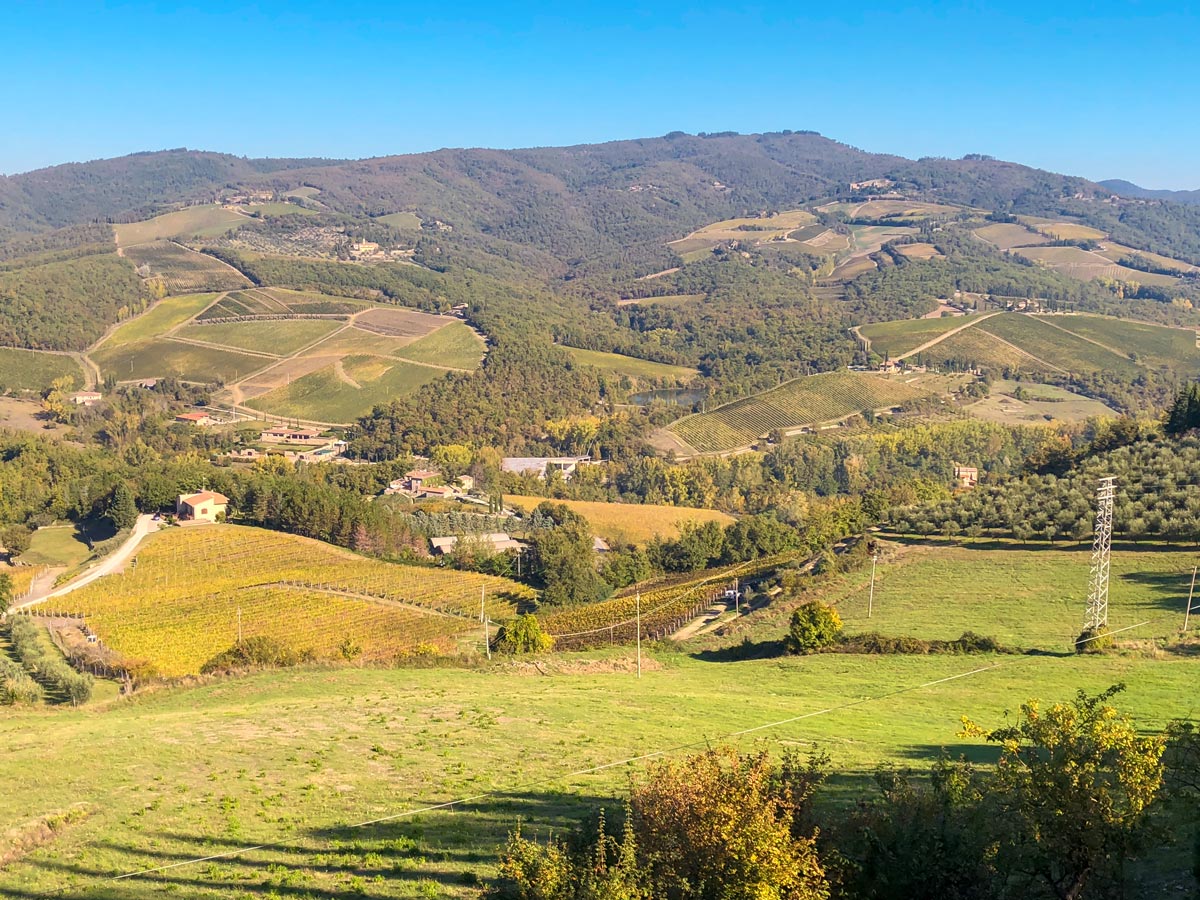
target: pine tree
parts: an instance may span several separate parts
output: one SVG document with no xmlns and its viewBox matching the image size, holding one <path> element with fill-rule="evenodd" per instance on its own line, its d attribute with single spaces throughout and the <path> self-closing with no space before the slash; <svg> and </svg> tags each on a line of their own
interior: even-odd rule
<svg viewBox="0 0 1200 900">
<path fill-rule="evenodd" d="M 106 515 L 117 529 L 121 530 L 133 527 L 137 520 L 138 511 L 133 494 L 127 484 L 120 482 L 114 489 Z"/>
</svg>

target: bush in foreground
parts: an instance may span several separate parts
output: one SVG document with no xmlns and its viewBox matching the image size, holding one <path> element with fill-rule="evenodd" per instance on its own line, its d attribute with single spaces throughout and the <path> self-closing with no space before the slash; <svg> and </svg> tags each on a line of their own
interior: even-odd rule
<svg viewBox="0 0 1200 900">
<path fill-rule="evenodd" d="M 1103 652 L 1112 649 L 1116 642 L 1106 626 L 1096 628 L 1087 628 L 1080 634 L 1075 643 L 1075 650 L 1078 654 Z"/>
<path fill-rule="evenodd" d="M 795 654 L 806 654 L 815 652 L 833 645 L 841 639 L 843 623 L 836 609 L 814 601 L 807 603 L 794 611 L 785 643 L 788 652 Z"/>
<path fill-rule="evenodd" d="M 254 636 L 244 640 L 206 662 L 200 669 L 203 674 L 247 668 L 269 668 L 290 667 L 310 660 L 314 657 L 309 653 L 296 651 L 269 637 L 263 636 Z"/>
<path fill-rule="evenodd" d="M 499 631 L 496 640 L 496 649 L 501 652 L 515 654 L 540 653 L 551 650 L 554 642 L 553 637 L 544 632 L 538 619 L 533 614 L 523 614 L 504 624 Z"/>
</svg>

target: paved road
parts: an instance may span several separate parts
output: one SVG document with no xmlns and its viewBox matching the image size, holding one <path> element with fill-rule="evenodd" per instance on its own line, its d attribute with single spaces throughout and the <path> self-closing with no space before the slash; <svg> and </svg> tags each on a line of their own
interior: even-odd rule
<svg viewBox="0 0 1200 900">
<path fill-rule="evenodd" d="M 68 594 L 122 568 L 134 554 L 143 539 L 148 535 L 158 530 L 159 522 L 154 521 L 150 514 L 142 514 L 138 519 L 130 535 L 122 545 L 74 580 L 52 591 L 52 582 L 45 586 L 45 593 L 35 590 L 31 597 L 12 609 L 22 609 L 40 604 L 48 600 Z"/>
</svg>

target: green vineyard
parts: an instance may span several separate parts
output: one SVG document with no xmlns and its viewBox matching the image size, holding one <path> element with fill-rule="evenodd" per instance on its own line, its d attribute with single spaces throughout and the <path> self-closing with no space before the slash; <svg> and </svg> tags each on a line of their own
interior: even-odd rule
<svg viewBox="0 0 1200 900">
<path fill-rule="evenodd" d="M 535 596 L 530 589 L 502 578 L 371 560 L 317 541 L 252 528 L 222 525 L 166 530 L 151 537 L 124 574 L 109 576 L 53 602 L 57 611 L 82 616 L 103 645 L 127 661 L 145 663 L 164 676 L 195 674 L 205 662 L 231 647 L 240 637 L 266 636 L 295 651 L 321 658 L 336 657 L 343 647 L 354 647 L 356 659 L 387 660 L 427 644 L 448 651 L 463 637 L 481 640 L 481 604 L 492 621 L 508 619 Z"/>
<path fill-rule="evenodd" d="M 777 429 L 786 431 L 836 421 L 857 412 L 895 406 L 934 395 L 934 389 L 867 373 L 842 371 L 803 377 L 766 392 L 727 404 L 709 412 L 686 417 L 669 426 L 669 430 L 700 452 L 721 452 L 752 444 L 769 431 Z"/>
</svg>

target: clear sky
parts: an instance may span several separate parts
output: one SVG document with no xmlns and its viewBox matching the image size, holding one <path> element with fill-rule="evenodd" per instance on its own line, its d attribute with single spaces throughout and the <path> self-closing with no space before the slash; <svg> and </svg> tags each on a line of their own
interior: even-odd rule
<svg viewBox="0 0 1200 900">
<path fill-rule="evenodd" d="M 746 7 L 732 2 L 606 3 L 395 2 L 121 3 L 0 0 L 0 172 L 9 174 L 47 165 L 180 146 L 255 156 L 366 157 L 458 146 L 514 147 L 589 142 L 688 131 L 811 129 L 864 149 L 919 157 L 979 152 L 1095 179 L 1122 177 L 1149 187 L 1200 189 L 1200 13 L 1189 2 L 1087 3 L 1059 0 L 962 3 L 867 0 L 844 4 L 779 2 Z"/>
</svg>

